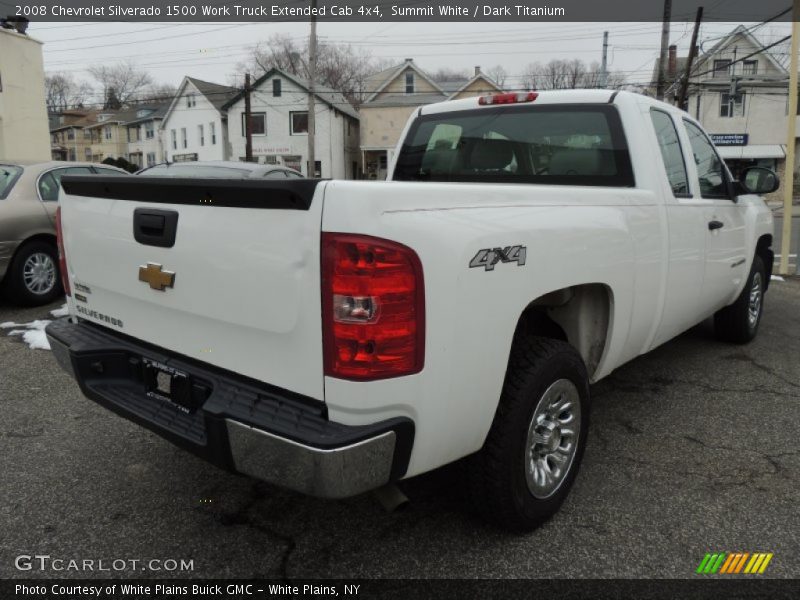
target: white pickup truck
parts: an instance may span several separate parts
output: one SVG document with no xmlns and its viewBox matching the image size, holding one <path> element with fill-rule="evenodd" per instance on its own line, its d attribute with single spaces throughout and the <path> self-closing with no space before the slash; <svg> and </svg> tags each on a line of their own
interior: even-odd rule
<svg viewBox="0 0 800 600">
<path fill-rule="evenodd" d="M 573 483 L 587 440 L 591 383 L 713 315 L 720 339 L 744 344 L 756 334 L 772 269 L 772 215 L 759 195 L 778 188 L 774 172 L 753 167 L 735 182 L 706 135 L 687 113 L 639 94 L 591 90 L 508 94 L 421 106 L 408 122 L 387 182 L 64 176 L 58 221 L 61 263 L 71 316 L 46 328 L 55 356 L 90 399 L 223 467 L 323 498 L 349 497 L 466 458 L 470 492 L 486 516 L 509 528 L 527 531 L 555 512 Z"/>
</svg>

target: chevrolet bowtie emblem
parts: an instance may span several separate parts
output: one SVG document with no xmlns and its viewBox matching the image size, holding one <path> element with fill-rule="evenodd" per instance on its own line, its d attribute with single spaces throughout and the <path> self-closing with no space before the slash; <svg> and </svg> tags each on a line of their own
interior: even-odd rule
<svg viewBox="0 0 800 600">
<path fill-rule="evenodd" d="M 154 263 L 148 263 L 147 266 L 139 266 L 139 281 L 145 282 L 149 284 L 150 288 L 155 290 L 164 291 L 166 287 L 174 287 L 175 272 L 162 271 L 162 265 Z"/>
</svg>

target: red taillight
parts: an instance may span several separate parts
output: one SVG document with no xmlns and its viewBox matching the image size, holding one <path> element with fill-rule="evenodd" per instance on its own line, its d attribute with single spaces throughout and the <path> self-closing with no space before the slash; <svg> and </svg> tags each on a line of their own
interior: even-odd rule
<svg viewBox="0 0 800 600">
<path fill-rule="evenodd" d="M 66 256 L 64 248 L 62 227 L 61 220 L 61 207 L 59 206 L 56 211 L 56 223 L 57 245 L 59 260 L 59 267 L 64 291 L 67 296 L 71 296 L 71 289 L 67 269 Z"/>
<path fill-rule="evenodd" d="M 345 379 L 370 380 L 413 374 L 422 370 L 424 362 L 424 287 L 422 267 L 417 255 L 412 249 L 395 242 L 363 235 L 322 233 L 322 280 L 324 369 L 326 375 Z"/>
<path fill-rule="evenodd" d="M 508 104 L 530 102 L 535 101 L 538 97 L 538 92 L 522 92 L 520 93 L 506 93 L 479 97 L 479 105 L 489 105 Z"/>
</svg>

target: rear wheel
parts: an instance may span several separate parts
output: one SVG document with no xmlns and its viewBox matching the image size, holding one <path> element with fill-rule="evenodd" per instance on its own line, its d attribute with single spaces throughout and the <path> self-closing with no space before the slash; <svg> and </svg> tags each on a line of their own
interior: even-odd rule
<svg viewBox="0 0 800 600">
<path fill-rule="evenodd" d="M 740 295 L 734 303 L 722 309 L 716 313 L 714 318 L 715 332 L 718 338 L 724 341 L 736 343 L 746 343 L 750 341 L 756 336 L 763 310 L 763 303 L 766 284 L 766 271 L 762 259 L 756 254 L 747 281 Z"/>
<path fill-rule="evenodd" d="M 8 297 L 13 302 L 21 305 L 34 306 L 50 303 L 63 293 L 61 285 L 56 247 L 44 241 L 33 241 L 25 244 L 17 250 L 4 280 Z"/>
<path fill-rule="evenodd" d="M 575 479 L 585 446 L 589 417 L 589 390 L 587 373 L 581 357 L 573 347 L 563 341 L 537 337 L 525 337 L 515 343 L 498 409 L 483 448 L 467 464 L 471 493 L 476 508 L 488 519 L 510 530 L 521 531 L 531 530 L 554 514 L 565 499 Z"/>
</svg>

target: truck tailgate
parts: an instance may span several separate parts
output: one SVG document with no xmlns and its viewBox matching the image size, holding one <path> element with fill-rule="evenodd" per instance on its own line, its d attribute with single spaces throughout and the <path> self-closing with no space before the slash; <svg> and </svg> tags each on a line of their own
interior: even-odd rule
<svg viewBox="0 0 800 600">
<path fill-rule="evenodd" d="M 129 177 L 65 176 L 62 181 L 61 218 L 67 266 L 72 287 L 72 312 L 81 318 L 177 353 L 316 399 L 323 400 L 322 338 L 320 314 L 320 232 L 323 186 L 312 180 L 279 181 L 201 180 Z M 177 218 L 172 241 L 170 220 Z"/>
</svg>

